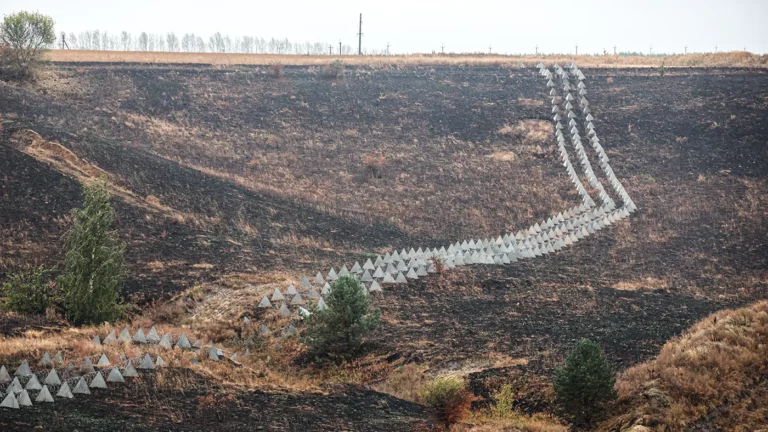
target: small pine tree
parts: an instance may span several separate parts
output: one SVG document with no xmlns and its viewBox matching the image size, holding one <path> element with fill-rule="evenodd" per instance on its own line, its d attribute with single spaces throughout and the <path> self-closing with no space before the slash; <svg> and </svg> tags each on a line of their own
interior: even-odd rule
<svg viewBox="0 0 768 432">
<path fill-rule="evenodd" d="M 377 309 L 370 313 L 370 297 L 364 292 L 365 288 L 356 278 L 350 276 L 341 276 L 331 286 L 329 294 L 324 299 L 328 309 L 320 310 L 315 310 L 310 318 L 305 340 L 316 355 L 335 357 L 348 357 L 354 355 L 359 349 L 362 344 L 363 337 L 376 328 L 379 322 L 381 312 Z"/>
<path fill-rule="evenodd" d="M 85 202 L 82 210 L 77 209 L 73 211 L 73 225 L 66 237 L 67 252 L 65 262 L 65 271 L 59 280 L 64 296 L 64 305 L 68 319 L 78 324 L 91 323 L 95 324 L 120 318 L 124 312 L 119 302 L 119 297 L 122 286 L 123 266 L 123 246 L 119 243 L 116 233 L 112 229 L 114 213 L 109 201 L 106 177 L 84 187 Z"/>
<path fill-rule="evenodd" d="M 561 415 L 577 427 L 588 427 L 603 411 L 608 403 L 618 397 L 614 388 L 616 377 L 616 371 L 607 361 L 602 354 L 598 343 L 582 338 L 576 345 L 566 360 L 564 365 L 557 368 L 554 386 L 557 399 L 557 404 Z"/>
</svg>

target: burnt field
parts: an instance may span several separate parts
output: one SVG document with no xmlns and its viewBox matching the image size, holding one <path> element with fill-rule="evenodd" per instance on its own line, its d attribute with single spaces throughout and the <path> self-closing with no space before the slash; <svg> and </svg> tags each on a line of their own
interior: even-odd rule
<svg viewBox="0 0 768 432">
<path fill-rule="evenodd" d="M 106 172 L 115 187 L 114 198 L 129 271 L 126 294 L 140 301 L 166 298 L 200 283 L 226 294 L 239 289 L 227 279 L 234 275 L 267 291 L 292 279 L 397 248 L 438 247 L 463 239 L 494 236 L 525 227 L 580 202 L 557 158 L 546 88 L 534 69 L 475 67 L 348 67 L 343 78 L 331 78 L 318 67 L 285 67 L 284 76 L 276 79 L 266 67 L 145 66 L 132 64 L 56 64 L 33 86 L 0 85 L 0 280 L 22 264 L 56 262 L 70 210 L 82 203 L 80 181 Z M 621 369 L 656 356 L 665 342 L 711 312 L 768 298 L 768 75 L 764 70 L 728 69 L 671 69 L 663 78 L 649 69 L 585 69 L 595 124 L 614 170 L 639 208 L 632 217 L 553 255 L 504 266 L 475 266 L 386 289 L 378 303 L 385 322 L 372 339 L 372 350 L 394 362 L 415 361 L 443 368 L 464 368 L 476 356 L 524 359 L 527 365 L 484 366 L 471 377 L 475 393 L 486 396 L 499 377 L 531 376 L 546 381 L 573 342 L 585 336 L 598 341 Z M 425 415 L 418 408 L 389 400 L 392 409 L 408 417 L 403 429 Z M 339 401 L 327 400 L 320 421 L 332 431 Z M 522 406 L 533 413 L 547 408 L 540 392 Z M 347 427 L 376 429 L 351 414 Z M 271 395 L 253 394 L 238 399 L 267 400 Z M 374 404 L 378 395 L 358 396 Z M 4 325 L 3 333 L 17 332 L 13 325 Z M 235 320 L 242 309 L 226 311 Z M 520 383 L 520 393 L 536 384 Z"/>
</svg>

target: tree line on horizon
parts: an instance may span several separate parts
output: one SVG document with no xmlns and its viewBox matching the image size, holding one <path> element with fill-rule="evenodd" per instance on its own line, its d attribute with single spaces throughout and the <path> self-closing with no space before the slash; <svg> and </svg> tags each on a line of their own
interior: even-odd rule
<svg viewBox="0 0 768 432">
<path fill-rule="evenodd" d="M 287 38 L 273 38 L 267 39 L 255 36 L 232 37 L 217 31 L 207 38 L 191 33 L 186 33 L 180 37 L 173 32 L 158 34 L 143 32 L 135 36 L 129 32 L 125 31 L 115 34 L 104 31 L 94 30 L 77 33 L 71 32 L 67 34 L 63 32 L 57 38 L 55 48 L 66 49 L 120 51 L 227 53 L 262 54 L 295 54 L 320 55 L 328 53 L 332 50 L 334 54 L 339 54 L 339 44 L 332 44 L 321 42 L 299 42 L 291 41 Z M 352 46 L 342 44 L 341 48 L 342 54 L 350 54 L 354 52 Z"/>
</svg>

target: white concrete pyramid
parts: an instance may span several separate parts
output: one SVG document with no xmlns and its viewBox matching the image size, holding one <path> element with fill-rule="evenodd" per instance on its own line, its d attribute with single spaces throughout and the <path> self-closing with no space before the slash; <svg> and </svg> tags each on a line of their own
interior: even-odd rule
<svg viewBox="0 0 768 432">
<path fill-rule="evenodd" d="M 116 366 L 112 368 L 112 369 L 107 377 L 106 381 L 109 382 L 116 382 L 121 383 L 125 382 L 125 380 L 117 367 Z"/>
<path fill-rule="evenodd" d="M 104 354 L 102 354 L 98 361 L 96 365 L 96 367 L 106 367 L 110 366 L 110 362 L 106 355 Z"/>
<path fill-rule="evenodd" d="M 289 317 L 291 316 L 291 312 L 290 311 L 287 307 L 285 303 L 282 303 L 280 308 L 278 311 L 279 315 L 283 316 L 284 317 Z"/>
<path fill-rule="evenodd" d="M 175 346 L 180 348 L 183 349 L 191 349 L 191 345 L 185 333 L 182 333 L 182 334 L 179 339 L 175 345 Z"/>
<path fill-rule="evenodd" d="M 381 267 L 377 267 L 373 275 L 374 278 L 380 278 L 384 277 L 384 273 L 385 274 Z"/>
<path fill-rule="evenodd" d="M 290 303 L 292 305 L 301 305 L 305 304 L 304 300 L 303 299 L 300 294 L 299 295 L 298 293 L 294 295 Z"/>
<path fill-rule="evenodd" d="M 328 274 L 328 279 L 332 281 L 338 278 L 338 277 L 334 269 L 332 268 L 331 268 Z"/>
<path fill-rule="evenodd" d="M 118 339 L 121 342 L 127 342 L 131 341 L 131 336 L 130 332 L 127 327 L 125 328 L 124 328 L 120 335 Z"/>
<path fill-rule="evenodd" d="M 353 273 L 360 273 L 362 272 L 362 268 L 360 266 L 358 262 L 355 262 L 353 266 L 350 271 Z"/>
<path fill-rule="evenodd" d="M 142 328 L 139 328 L 132 338 L 133 342 L 137 343 L 146 344 L 147 340 Z"/>
<path fill-rule="evenodd" d="M 294 296 L 299 293 L 298 292 L 296 289 L 296 288 L 293 283 L 291 283 L 288 288 L 285 294 L 291 297 Z"/>
<path fill-rule="evenodd" d="M 395 283 L 395 279 L 393 278 L 391 273 L 387 272 L 384 277 L 382 281 L 382 283 Z M 402 275 L 401 273 L 400 275 Z"/>
<path fill-rule="evenodd" d="M 102 344 L 99 336 L 97 335 L 90 341 L 94 344 L 98 346 L 101 346 Z"/>
<path fill-rule="evenodd" d="M 368 292 L 382 292 L 381 286 L 380 286 L 378 282 L 375 281 L 371 283 L 371 285 L 368 290 L 370 291 Z"/>
<path fill-rule="evenodd" d="M 305 276 L 301 282 L 300 285 L 301 287 L 306 289 L 310 287 L 311 285 L 307 277 Z"/>
<path fill-rule="evenodd" d="M 366 269 L 363 273 L 361 280 L 363 282 L 369 282 L 373 280 L 373 278 L 369 272 L 370 271 Z"/>
<path fill-rule="evenodd" d="M 65 398 L 69 398 L 70 399 L 74 397 L 70 388 L 67 382 L 65 381 L 64 381 L 56 394 L 57 397 Z"/>
<path fill-rule="evenodd" d="M 407 279 L 405 277 L 402 273 L 403 272 L 398 272 L 398 274 L 396 278 L 395 279 L 395 283 L 407 283 Z"/>
<path fill-rule="evenodd" d="M 44 381 L 44 384 L 53 386 L 60 385 L 61 381 L 55 368 L 52 368 L 46 377 Z"/>
<path fill-rule="evenodd" d="M 264 296 L 258 305 L 259 308 L 270 308 L 273 306 L 272 305 L 268 297 L 266 296 Z"/>
<path fill-rule="evenodd" d="M 35 402 L 46 402 L 50 403 L 54 402 L 54 401 L 47 386 L 43 386 L 42 390 L 39 393 L 35 400 Z"/>
<path fill-rule="evenodd" d="M 215 346 L 211 346 L 209 350 L 208 355 L 209 359 L 213 361 L 219 361 L 218 350 Z"/>
<path fill-rule="evenodd" d="M 27 376 L 32 375 L 32 373 L 27 361 L 28 360 L 23 360 L 21 364 L 14 374 L 16 376 L 20 376 L 24 377 Z"/>
<path fill-rule="evenodd" d="M 326 304 L 322 298 L 320 298 L 317 304 L 317 309 L 322 311 L 327 309 L 327 305 Z"/>
<path fill-rule="evenodd" d="M 10 381 L 11 379 L 5 366 L 4 365 L 0 367 L 0 382 Z"/>
<path fill-rule="evenodd" d="M 323 278 L 322 273 L 318 272 L 315 277 L 314 280 L 316 284 L 323 284 L 325 281 L 324 276 Z"/>
<path fill-rule="evenodd" d="M 44 367 L 49 366 L 53 366 L 53 362 L 51 357 L 49 353 L 46 351 L 41 359 L 38 363 L 38 366 Z"/>
<path fill-rule="evenodd" d="M 15 377 L 11 383 L 6 389 L 7 392 L 12 392 L 17 394 L 21 392 L 23 389 L 18 378 L 19 377 Z"/>
<path fill-rule="evenodd" d="M 321 297 L 317 290 L 314 287 L 310 287 L 309 291 L 308 289 L 307 297 L 310 299 L 315 300 Z"/>
<path fill-rule="evenodd" d="M 409 279 L 418 279 L 418 275 L 416 273 L 413 268 L 409 268 L 411 269 L 407 272 L 406 277 Z"/>
<path fill-rule="evenodd" d="M 349 275 L 349 271 L 345 264 L 344 264 L 340 270 L 338 274 L 338 276 L 347 276 Z"/>
<path fill-rule="evenodd" d="M 24 390 L 16 397 L 19 406 L 22 407 L 28 406 L 32 406 L 32 402 L 27 391 L 28 390 Z"/>
<path fill-rule="evenodd" d="M 84 378 L 82 377 L 81 377 L 76 385 L 71 391 L 71 393 L 76 394 L 91 394 L 90 390 Z M 96 374 L 99 375 L 101 374 Z"/>
<path fill-rule="evenodd" d="M 24 388 L 27 390 L 41 390 L 42 387 L 38 380 L 36 375 L 33 374 L 28 381 Z"/>
<path fill-rule="evenodd" d="M 106 389 L 107 385 L 101 373 L 97 372 L 91 382 L 89 386 L 91 388 L 101 388 Z"/>
<path fill-rule="evenodd" d="M 270 334 L 271 332 L 267 326 L 263 323 L 261 323 L 260 326 L 260 333 L 265 336 Z"/>
<path fill-rule="evenodd" d="M 146 337 L 146 341 L 154 343 L 158 343 L 161 339 L 155 327 L 156 326 L 152 326 L 150 330 L 147 334 Z"/>
<path fill-rule="evenodd" d="M 172 345 L 169 333 L 162 336 L 162 337 L 158 343 L 159 346 L 167 350 L 168 350 L 172 349 Z"/>
<path fill-rule="evenodd" d="M 113 329 L 103 341 L 102 343 L 105 345 L 112 345 L 117 343 L 117 339 L 116 334 L 114 330 Z"/>
<path fill-rule="evenodd" d="M 145 353 L 145 355 L 142 359 L 138 367 L 138 369 L 147 370 L 153 370 L 155 369 L 155 365 L 152 360 L 148 353 Z"/>
<path fill-rule="evenodd" d="M 330 284 L 327 283 L 326 282 L 321 291 L 321 295 L 327 295 L 330 293 L 331 289 L 331 288 Z"/>
<path fill-rule="evenodd" d="M 123 377 L 138 377 L 138 373 L 132 362 L 128 362 L 125 368 L 123 369 L 122 374 Z"/>
<path fill-rule="evenodd" d="M 19 409 L 20 407 L 18 402 L 15 396 L 14 392 L 8 392 L 8 393 L 0 404 L 0 407 L 4 408 L 15 409 Z"/>
<path fill-rule="evenodd" d="M 287 335 L 292 336 L 296 335 L 297 333 L 297 331 L 294 325 L 291 322 L 288 327 L 286 331 Z"/>
<path fill-rule="evenodd" d="M 278 288 L 275 288 L 274 292 L 271 298 L 272 301 L 279 301 L 284 300 L 284 296 L 283 295 Z"/>
<path fill-rule="evenodd" d="M 81 373 L 86 374 L 91 373 L 95 371 L 94 367 L 89 357 L 85 357 L 84 360 L 80 370 Z"/>
</svg>

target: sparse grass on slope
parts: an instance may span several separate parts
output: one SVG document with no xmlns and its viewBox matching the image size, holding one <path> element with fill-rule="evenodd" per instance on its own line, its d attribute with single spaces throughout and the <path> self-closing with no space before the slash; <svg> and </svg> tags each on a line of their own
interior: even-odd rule
<svg viewBox="0 0 768 432">
<path fill-rule="evenodd" d="M 639 424 L 663 431 L 699 430 L 697 426 L 707 425 L 710 430 L 754 431 L 768 426 L 768 301 L 762 301 L 741 309 L 720 311 L 700 321 L 681 337 L 668 341 L 656 359 L 626 370 L 618 379 L 619 405 L 623 413 L 604 425 L 603 430 L 623 430 L 634 424 Z"/>
</svg>

